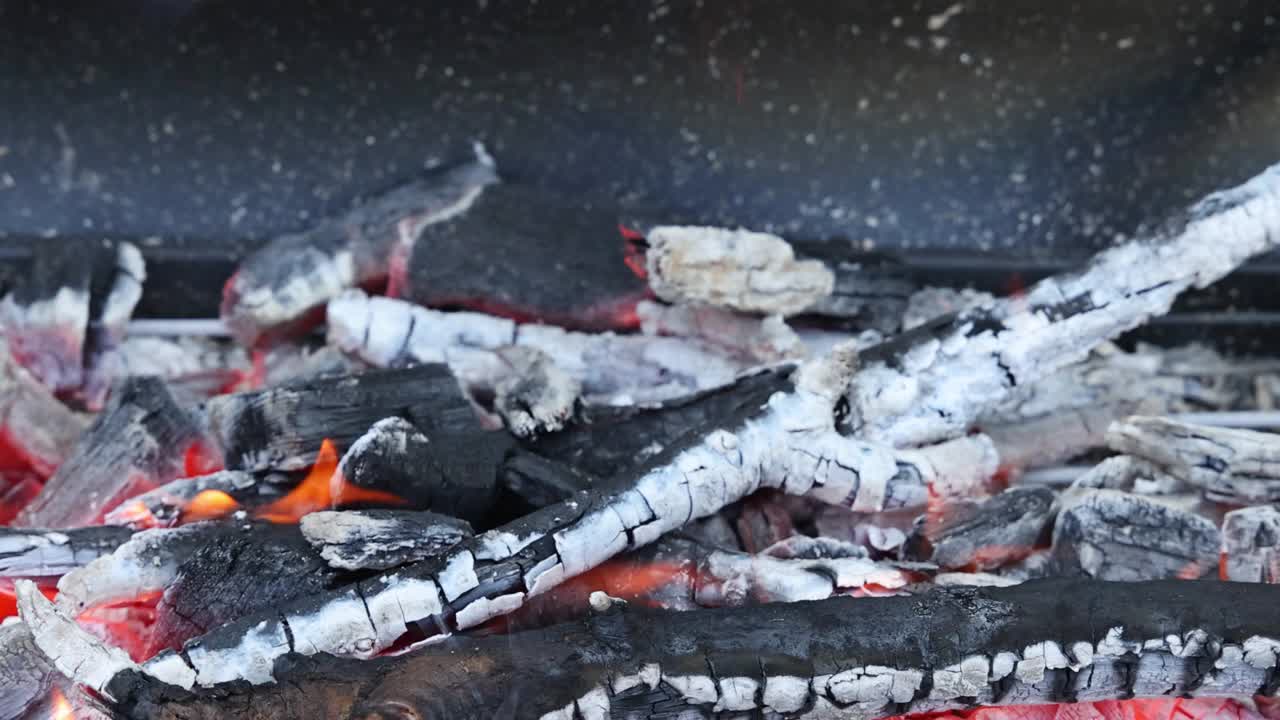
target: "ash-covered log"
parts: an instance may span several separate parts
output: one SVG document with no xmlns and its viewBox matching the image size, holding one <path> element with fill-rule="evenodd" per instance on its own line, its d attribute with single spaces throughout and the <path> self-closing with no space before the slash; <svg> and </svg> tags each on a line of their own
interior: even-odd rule
<svg viewBox="0 0 1280 720">
<path fill-rule="evenodd" d="M 1192 697 L 1273 695 L 1278 641 L 1273 611 L 1280 589 L 1264 585 L 1157 582 L 1121 584 L 1058 579 L 1005 588 L 941 588 L 919 597 L 848 598 L 696 612 L 613 610 L 575 622 L 507 636 L 459 637 L 403 655 L 359 663 L 329 658 L 283 658 L 275 668 L 287 682 L 259 687 L 229 686 L 194 693 L 163 685 L 128 667 L 122 670 L 107 690 L 124 718 L 168 719 L 235 718 L 417 718 L 421 720 L 504 717 L 522 720 L 708 718 L 750 713 L 800 718 L 861 719 L 989 705 L 1183 695 Z"/>
<path fill-rule="evenodd" d="M 952 569 L 991 570 L 1027 555 L 1037 546 L 1053 518 L 1054 492 L 1046 487 L 1014 487 L 981 502 L 961 499 L 932 508 L 921 519 L 918 531 L 933 550 L 927 559 L 943 568 Z"/>
<path fill-rule="evenodd" d="M 1116 490 L 1084 488 L 1067 492 L 1061 500 L 1053 531 L 1052 556 L 1060 573 L 1071 575 L 1083 574 L 1102 580 L 1129 581 L 1174 578 L 1199 578 L 1218 568 L 1220 539 L 1218 527 L 1209 519 L 1152 498 Z"/>
<path fill-rule="evenodd" d="M 459 543 L 472 537 L 474 532 L 468 522 L 434 512 L 393 510 L 365 510 L 361 511 L 325 511 L 310 513 L 300 520 L 300 529 L 304 537 L 330 567 L 345 570 L 383 570 L 438 556 Z"/>
<path fill-rule="evenodd" d="M 1280 583 L 1280 510 L 1273 506 L 1259 506 L 1239 509 L 1226 514 L 1222 528 L 1222 563 L 1220 568 L 1222 579 L 1245 582 Z"/>
<path fill-rule="evenodd" d="M 63 239 L 43 242 L 33 248 L 32 262 L 22 282 L 0 301 L 0 323 L 15 359 L 48 387 L 56 391 L 76 389 L 83 382 L 85 366 L 92 354 L 110 348 L 122 339 L 130 316 L 140 297 L 145 276 L 145 265 L 139 250 L 131 243 L 108 240 L 75 240 Z"/>
<path fill-rule="evenodd" d="M 152 376 L 126 379 L 112 393 L 110 404 L 93 422 L 80 439 L 71 455 L 46 483 L 39 494 L 15 520 L 14 525 L 21 527 L 73 527 L 97 522 L 105 512 L 135 492 L 168 482 L 183 472 L 186 453 L 191 446 L 202 441 L 203 435 L 194 415 L 175 398 L 163 381 Z"/>
<path fill-rule="evenodd" d="M 38 473 L 47 477 L 72 454 L 80 437 L 89 423 L 89 419 L 72 411 L 61 402 L 29 372 L 13 360 L 6 342 L 0 338 L 0 440 Z"/>
<path fill-rule="evenodd" d="M 1211 427 L 1183 423 L 1166 418 L 1135 416 L 1115 423 L 1108 429 L 1107 442 L 1112 449 L 1145 458 L 1163 467 L 1183 481 L 1202 490 L 1207 498 L 1218 502 L 1245 505 L 1280 501 L 1280 435 L 1240 429 Z"/>
<path fill-rule="evenodd" d="M 445 633 L 474 626 L 520 607 L 527 596 L 542 593 L 622 552 L 643 546 L 695 519 L 704 517 L 762 488 L 780 489 L 868 511 L 923 506 L 931 496 L 969 495 L 984 484 L 997 464 L 989 440 L 979 435 L 920 450 L 897 451 L 847 438 L 834 430 L 834 408 L 853 368 L 852 350 L 848 348 L 800 368 L 792 392 L 776 393 L 765 403 L 735 416 L 722 417 L 639 469 L 614 479 L 610 484 L 489 531 L 434 561 L 404 567 L 329 593 L 319 594 L 221 627 L 186 645 L 181 655 L 163 653 L 145 663 L 146 670 L 165 681 L 187 687 L 244 679 L 257 683 L 270 682 L 273 660 L 291 651 L 368 657 L 398 642 L 409 626 L 426 626 Z M 96 666 L 91 676 L 76 679 L 100 691 L 111 671 Z M 44 629 L 32 626 L 39 642 Z"/>
<path fill-rule="evenodd" d="M 491 157 L 477 144 L 475 160 L 433 171 L 424 177 L 359 201 L 343 215 L 325 220 L 306 231 L 280 236 L 245 258 L 224 289 L 221 316 L 238 340 L 247 345 L 270 341 L 307 327 L 315 310 L 347 288 L 384 282 L 391 270 L 392 252 L 403 237 L 412 240 L 427 226 L 465 213 L 484 189 L 498 181 Z"/>
<path fill-rule="evenodd" d="M 1155 315 L 1166 313 L 1180 292 L 1215 282 L 1252 256 L 1273 248 L 1280 242 L 1280 169 L 1277 165 L 1237 188 L 1210 195 L 1156 234 L 1103 251 L 1083 270 L 1043 279 L 1022 296 L 1002 300 L 921 326 L 864 353 L 865 367 L 849 385 L 847 429 L 869 440 L 900 446 L 931 442 L 963 434 L 988 410 L 1004 401 L 1015 387 L 1033 382 L 1083 357 L 1096 346 Z"/>
<path fill-rule="evenodd" d="M 791 246 L 782 238 L 767 233 L 694 226 L 657 226 L 645 233 L 645 263 L 649 285 L 657 296 L 668 302 L 691 305 L 707 305 L 742 312 L 770 315 L 793 315 L 806 310 L 830 294 L 834 284 L 834 275 L 822 262 L 815 260 L 797 260 Z"/>
<path fill-rule="evenodd" d="M 393 265 L 388 294 L 426 306 L 467 308 L 506 316 L 522 321 L 551 323 L 575 329 L 596 330 L 634 328 L 634 304 L 645 296 L 645 284 L 630 271 L 624 261 L 624 242 L 615 213 L 538 187 L 504 184 L 487 189 L 467 212 L 429 227 L 402 249 L 404 260 Z"/>
<path fill-rule="evenodd" d="M 112 526 L 90 526 L 63 530 L 0 528 L 0 577 L 57 577 L 114 551 L 133 536 L 134 530 L 128 527 Z"/>
<path fill-rule="evenodd" d="M 424 433 L 458 434 L 468 438 L 482 436 L 474 409 L 445 365 L 424 365 L 405 369 L 371 371 L 355 375 L 304 380 L 261 391 L 215 397 L 206 404 L 209 427 L 223 453 L 226 468 L 246 471 L 295 470 L 310 467 L 325 438 L 332 441 L 339 452 L 344 452 L 376 422 L 394 416 L 406 418 Z M 474 453 L 486 457 L 495 443 L 479 444 Z M 440 450 L 465 452 L 460 446 Z"/>
</svg>

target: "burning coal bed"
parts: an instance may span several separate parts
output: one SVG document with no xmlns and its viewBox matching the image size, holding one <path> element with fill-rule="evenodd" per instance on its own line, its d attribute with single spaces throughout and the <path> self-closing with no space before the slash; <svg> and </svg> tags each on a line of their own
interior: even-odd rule
<svg viewBox="0 0 1280 720">
<path fill-rule="evenodd" d="M 1153 720 L 1272 717 L 1280 673 L 1280 436 L 1231 426 L 1242 417 L 1274 427 L 1280 359 L 1229 357 L 1207 347 L 1116 346 L 1112 341 L 1280 242 L 1280 166 L 1202 201 L 1157 231 L 1110 248 L 1076 271 L 1049 277 L 1009 297 L 916 284 L 885 266 L 854 262 L 838 243 L 796 249 L 776 235 L 624 218 L 500 178 L 493 159 L 477 147 L 475 158 L 392 190 L 244 258 L 225 287 L 220 338 L 131 320 L 146 283 L 145 255 L 128 242 L 47 242 L 0 305 L 3 461 L 0 490 L 0 718 L 462 719 L 916 718 Z"/>
</svg>

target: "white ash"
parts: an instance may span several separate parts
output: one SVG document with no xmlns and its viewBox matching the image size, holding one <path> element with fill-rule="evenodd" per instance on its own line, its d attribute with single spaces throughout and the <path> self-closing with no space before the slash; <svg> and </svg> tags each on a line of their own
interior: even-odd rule
<svg viewBox="0 0 1280 720">
<path fill-rule="evenodd" d="M 1277 165 L 1237 188 L 1211 195 L 1188 211 L 1183 223 L 1151 238 L 1122 244 L 1098 254 L 1083 271 L 1041 280 L 1022 297 L 999 300 L 989 308 L 966 311 L 918 338 L 907 338 L 904 350 L 886 349 L 891 358 L 878 358 L 855 377 L 849 389 L 849 429 L 864 438 L 897 446 L 927 443 L 962 434 L 989 409 L 1002 403 L 1014 387 L 1028 384 L 1086 356 L 1095 346 L 1169 309 L 1182 290 L 1206 287 L 1252 256 L 1273 248 L 1280 240 L 1280 169 Z"/>
<path fill-rule="evenodd" d="M 834 285 L 834 274 L 818 260 L 797 260 L 790 245 L 780 237 L 766 233 L 695 226 L 659 226 L 647 232 L 646 264 L 650 286 L 658 297 L 674 304 L 705 304 L 748 313 L 787 315 L 799 313 L 831 293 Z"/>
<path fill-rule="evenodd" d="M 909 296 L 902 320 L 902 330 L 909 330 L 919 327 L 939 317 L 976 308 L 991 306 L 996 301 L 995 296 L 989 293 L 968 288 L 932 287 L 921 288 Z"/>
<path fill-rule="evenodd" d="M 1135 416 L 1112 424 L 1106 438 L 1111 449 L 1143 457 L 1163 467 L 1180 479 L 1202 490 L 1206 497 L 1214 501 L 1245 505 L 1280 501 L 1280 435 L 1248 430 L 1194 425 L 1156 417 Z"/>
<path fill-rule="evenodd" d="M 806 354 L 806 347 L 797 334 L 779 314 L 760 317 L 742 314 L 716 307 L 704 305 L 670 305 L 649 301 L 641 301 L 635 309 L 640 319 L 642 332 L 647 335 L 697 338 L 727 354 L 739 357 L 747 361 L 764 364 L 804 358 Z"/>
<path fill-rule="evenodd" d="M 1223 572 L 1227 580 L 1245 582 L 1280 583 L 1280 510 L 1273 506 L 1258 506 L 1235 510 L 1226 514 L 1222 528 Z"/>
<path fill-rule="evenodd" d="M 96 410 L 103 408 L 109 390 L 116 381 L 129 376 L 154 376 L 163 378 L 172 385 L 207 397 L 214 394 L 251 372 L 251 361 L 243 348 L 207 338 L 188 337 L 168 338 L 153 336 L 130 337 L 95 357 L 80 394 L 87 407 Z"/>
<path fill-rule="evenodd" d="M 496 354 L 510 369 L 494 383 L 494 407 L 503 418 L 508 429 L 518 437 L 529 437 L 542 433 L 561 430 L 571 417 L 576 403 L 582 392 L 581 383 L 561 370 L 546 353 L 531 347 L 512 346 L 498 349 Z"/>
<path fill-rule="evenodd" d="M 1165 469 L 1147 460 L 1128 455 L 1118 455 L 1104 460 L 1077 478 L 1071 485 L 1071 489 L 1105 489 L 1120 490 L 1142 495 L 1172 495 L 1183 491 L 1187 486 L 1182 481 L 1168 473 Z"/>
<path fill-rule="evenodd" d="M 890 591 L 906 587 L 911 582 L 907 574 L 893 565 L 856 557 L 810 559 L 806 558 L 783 559 L 764 554 L 753 555 L 715 551 L 710 553 L 699 569 L 695 599 L 698 604 L 707 607 L 735 606 L 753 602 L 791 602 L 822 599 L 874 587 L 877 592 Z"/>
<path fill-rule="evenodd" d="M 0 333 L 0 425 L 8 442 L 40 473 L 50 476 L 62 462 L 71 455 L 81 435 L 90 423 L 90 419 L 69 409 L 27 370 L 15 362 L 9 351 L 9 346 Z"/>
<path fill-rule="evenodd" d="M 932 585 L 945 587 L 954 586 L 991 587 L 1007 587 L 1020 584 L 1022 579 L 1015 577 L 983 572 L 942 572 L 932 576 Z"/>
<path fill-rule="evenodd" d="M 60 610 L 40 592 L 34 583 L 28 580 L 17 580 L 15 586 L 20 616 L 30 629 L 36 644 L 60 672 L 79 683 L 99 692 L 120 672 L 139 668 L 123 650 L 98 641 L 76 625 L 75 621 Z"/>
</svg>

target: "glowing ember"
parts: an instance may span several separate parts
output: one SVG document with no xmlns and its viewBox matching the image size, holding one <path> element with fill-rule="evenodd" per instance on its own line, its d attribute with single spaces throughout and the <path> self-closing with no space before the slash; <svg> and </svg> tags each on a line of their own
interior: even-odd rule
<svg viewBox="0 0 1280 720">
<path fill-rule="evenodd" d="M 225 492 L 210 489 L 198 493 L 183 510 L 181 516 L 181 523 L 190 523 L 221 518 L 233 512 L 239 508 L 239 503 Z M 150 515 L 150 512 L 143 507 L 143 511 Z"/>
<path fill-rule="evenodd" d="M 53 699 L 52 705 L 51 716 L 51 720 L 74 720 L 74 713 L 70 702 L 61 691 L 55 688 L 52 695 Z"/>
<path fill-rule="evenodd" d="M 348 483 L 336 469 L 340 458 L 332 442 L 326 439 L 322 444 L 312 468 L 302 482 L 284 497 L 261 509 L 255 516 L 276 523 L 296 523 L 303 516 L 314 511 L 328 509 L 343 505 L 362 503 L 386 505 L 404 505 L 404 500 L 390 493 L 362 488 Z"/>
<path fill-rule="evenodd" d="M 151 639 L 156 620 L 156 608 L 163 594 L 159 591 L 145 593 L 130 599 L 92 608 L 81 613 L 77 619 L 81 627 L 109 644 L 124 649 L 134 661 L 141 662 L 152 656 Z"/>
<path fill-rule="evenodd" d="M 202 443 L 197 441 L 191 444 L 187 449 L 184 455 L 184 477 L 194 477 L 213 473 L 224 469 L 218 452 L 212 448 L 207 447 Z"/>
<path fill-rule="evenodd" d="M 12 580 L 7 578 L 2 578 L 0 581 L 0 620 L 9 617 L 17 615 L 16 595 L 14 589 Z M 57 594 L 56 588 L 50 587 L 41 587 L 41 592 L 48 598 L 52 600 Z"/>
</svg>

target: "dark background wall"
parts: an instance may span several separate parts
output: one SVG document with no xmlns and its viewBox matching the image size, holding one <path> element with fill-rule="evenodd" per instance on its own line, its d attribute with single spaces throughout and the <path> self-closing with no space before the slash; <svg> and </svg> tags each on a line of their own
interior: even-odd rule
<svg viewBox="0 0 1280 720">
<path fill-rule="evenodd" d="M 724 0 L 347 2 L 311 0 L 95 0 L 50 2 L 0 0 L 0 231 L 16 235 L 55 233 L 185 236 L 207 242 L 263 237 L 297 227 L 457 153 L 473 139 L 485 141 L 506 176 L 586 195 L 604 204 L 635 205 L 690 218 L 778 230 L 794 237 L 845 239 L 857 248 L 978 248 L 1008 255 L 1079 255 L 1220 185 L 1240 181 L 1280 158 L 1280 6 L 1262 1 L 1086 0 L 1067 2 L 876 0 L 833 2 Z"/>
</svg>

